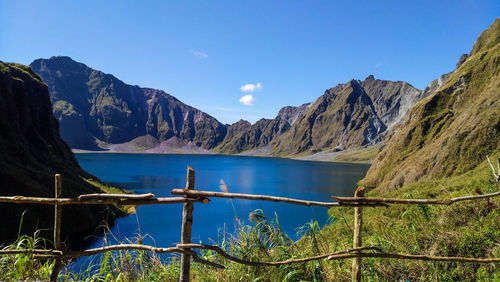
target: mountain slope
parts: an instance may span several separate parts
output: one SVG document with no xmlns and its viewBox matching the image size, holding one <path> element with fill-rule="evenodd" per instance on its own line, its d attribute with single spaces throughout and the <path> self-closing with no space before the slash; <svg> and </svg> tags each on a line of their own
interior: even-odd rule
<svg viewBox="0 0 500 282">
<path fill-rule="evenodd" d="M 216 148 L 216 152 L 232 154 L 240 153 L 244 151 L 253 150 L 269 145 L 273 139 L 278 137 L 290 129 L 299 116 L 303 114 L 309 105 L 307 103 L 297 107 L 288 106 L 281 109 L 278 114 L 274 119 L 261 119 L 252 125 L 248 122 L 242 120 L 229 126 L 226 137 L 220 145 Z"/>
<path fill-rule="evenodd" d="M 113 76 L 90 68 L 67 57 L 52 57 L 48 59 L 39 59 L 34 61 L 31 66 L 35 72 L 39 74 L 49 87 L 49 91 L 54 108 L 54 115 L 60 122 L 62 138 L 73 148 L 96 150 L 102 142 L 114 144 L 123 143 L 144 135 L 150 135 L 162 141 L 169 139 L 175 136 L 186 142 L 192 141 L 198 146 L 208 149 L 215 147 L 225 137 L 226 127 L 204 112 L 184 104 L 174 97 L 160 90 L 139 87 L 126 84 Z"/>
<path fill-rule="evenodd" d="M 0 62 L 0 156 L 0 178 L 2 182 L 0 189 L 1 195 L 17 195 L 47 197 L 52 197 L 54 193 L 54 173 L 61 173 L 63 181 L 62 197 L 74 197 L 80 194 L 103 192 L 98 188 L 84 181 L 94 177 L 81 169 L 66 143 L 60 138 L 58 124 L 52 114 L 52 109 L 47 87 L 42 81 L 29 67 L 17 64 L 8 64 Z M 53 206 L 22 205 L 2 204 L 0 208 L 0 219 L 4 226 L 0 235 L 0 242 L 7 242 L 16 239 L 22 212 L 28 210 L 24 217 L 23 224 L 23 234 L 33 234 L 35 228 L 51 230 L 52 226 Z M 82 232 L 91 231 L 105 219 L 113 220 L 119 212 L 116 208 L 101 206 L 64 206 L 63 225 L 63 237 Z"/>
<path fill-rule="evenodd" d="M 326 91 L 324 95 L 317 99 L 304 114 L 300 116 L 290 130 L 272 142 L 271 147 L 272 153 L 278 155 L 291 155 L 310 152 L 316 152 L 328 149 L 342 150 L 359 147 L 369 144 L 376 139 L 379 135 L 399 122 L 412 104 L 416 101 L 421 91 L 404 82 L 396 82 L 380 80 L 375 80 L 373 76 L 368 76 L 365 81 L 352 80 L 345 84 L 340 84 Z"/>
<path fill-rule="evenodd" d="M 367 186 L 376 187 L 383 191 L 392 190 L 420 180 L 433 179 L 454 175 L 459 175 L 472 169 L 485 160 L 487 155 L 497 152 L 500 148 L 500 19 L 497 19 L 490 28 L 482 33 L 475 44 L 468 58 L 458 68 L 438 91 L 416 104 L 409 113 L 404 123 L 392 137 L 387 144 L 385 148 L 378 156 L 363 181 Z"/>
</svg>

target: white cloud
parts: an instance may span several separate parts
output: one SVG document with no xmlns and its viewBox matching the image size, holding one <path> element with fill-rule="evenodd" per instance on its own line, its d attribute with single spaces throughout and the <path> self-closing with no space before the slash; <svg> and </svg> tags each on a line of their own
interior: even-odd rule
<svg viewBox="0 0 500 282">
<path fill-rule="evenodd" d="M 254 92 L 256 90 L 260 90 L 262 89 L 262 85 L 259 81 L 257 84 L 246 84 L 240 87 L 240 90 L 243 92 Z"/>
<path fill-rule="evenodd" d="M 193 55 L 194 55 L 200 58 L 201 59 L 206 59 L 208 58 L 208 54 L 202 52 L 190 50 L 189 52 Z"/>
<path fill-rule="evenodd" d="M 240 103 L 247 106 L 253 106 L 253 104 L 255 100 L 253 96 L 254 95 L 248 94 L 243 96 L 239 99 L 239 101 Z"/>
</svg>

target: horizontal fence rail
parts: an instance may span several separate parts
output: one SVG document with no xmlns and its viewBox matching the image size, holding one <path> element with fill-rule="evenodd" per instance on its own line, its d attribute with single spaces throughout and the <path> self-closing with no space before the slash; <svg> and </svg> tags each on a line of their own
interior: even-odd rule
<svg viewBox="0 0 500 282">
<path fill-rule="evenodd" d="M 189 196 L 226 198 L 235 199 L 258 200 L 266 201 L 279 202 L 298 205 L 311 206 L 331 207 L 348 206 L 357 206 L 361 205 L 366 206 L 387 206 L 382 203 L 361 203 L 363 204 L 355 203 L 349 203 L 329 202 L 311 201 L 289 198 L 264 195 L 260 195 L 239 193 L 217 192 L 211 191 L 189 190 L 181 189 L 174 189 L 170 192 L 174 195 L 184 195 Z"/>
<path fill-rule="evenodd" d="M 360 187 L 356 190 L 355 197 L 344 197 L 332 196 L 338 202 L 329 202 L 311 201 L 275 196 L 194 190 L 195 177 L 193 168 L 188 167 L 186 189 L 172 189 L 171 194 L 184 197 L 155 197 L 153 193 L 141 194 L 86 194 L 73 198 L 60 198 L 62 184 L 60 174 L 55 175 L 55 197 L 0 196 L 0 202 L 18 204 L 37 204 L 54 205 L 55 210 L 54 219 L 54 243 L 55 249 L 8 249 L 0 250 L 0 255 L 32 254 L 33 259 L 54 259 L 56 262 L 49 280 L 56 282 L 62 260 L 66 260 L 99 254 L 112 251 L 127 250 L 147 251 L 153 253 L 181 253 L 181 270 L 179 281 L 189 281 L 190 257 L 196 262 L 223 269 L 224 265 L 200 258 L 192 249 L 200 249 L 213 250 L 221 256 L 230 261 L 251 266 L 276 266 L 325 259 L 331 260 L 348 259 L 353 259 L 352 281 L 360 281 L 360 259 L 366 257 L 393 259 L 482 263 L 500 263 L 500 258 L 439 257 L 439 256 L 387 253 L 376 247 L 370 246 L 361 246 L 362 207 L 387 207 L 391 204 L 450 205 L 457 202 L 487 199 L 500 196 L 500 191 L 491 194 L 477 195 L 444 199 L 403 199 L 368 197 L 363 196 L 364 188 Z M 193 207 L 194 202 L 208 204 L 211 197 L 237 199 L 268 201 L 307 206 L 334 207 L 355 207 L 355 223 L 354 247 L 350 249 L 309 257 L 270 262 L 254 261 L 243 260 L 228 253 L 217 245 L 191 244 L 191 231 Z M 184 204 L 182 228 L 182 242 L 175 247 L 163 248 L 139 244 L 119 244 L 78 251 L 64 250 L 60 238 L 62 205 L 92 205 L 94 204 L 139 205 L 170 204 Z"/>
<path fill-rule="evenodd" d="M 188 198 L 180 197 L 140 198 L 128 198 L 129 195 L 125 195 L 121 198 L 113 197 L 108 198 L 107 194 L 94 194 L 92 198 L 55 198 L 37 197 L 15 196 L 0 196 L 0 202 L 18 204 L 35 204 L 58 205 L 81 205 L 104 204 L 131 205 L 143 205 L 166 204 L 174 204 L 190 202 L 198 202 L 207 203 L 211 200 L 207 199 Z"/>
<path fill-rule="evenodd" d="M 392 253 L 368 253 L 359 252 L 352 254 L 332 255 L 328 257 L 328 260 L 344 259 L 353 258 L 371 257 L 378 258 L 383 258 L 406 259 L 411 260 L 434 261 L 462 262 L 481 263 L 500 263 L 500 258 L 478 258 L 456 257 L 443 257 L 439 256 L 419 255 L 402 254 Z"/>
<path fill-rule="evenodd" d="M 397 204 L 415 204 L 422 205 L 420 204 L 433 205 L 450 205 L 461 201 L 465 201 L 485 199 L 500 196 L 500 191 L 488 194 L 459 197 L 447 199 L 402 199 L 388 198 L 366 197 L 361 198 L 351 197 L 347 197 L 331 196 L 333 198 L 341 203 L 357 203 L 360 205 L 364 205 L 372 203 Z"/>
</svg>

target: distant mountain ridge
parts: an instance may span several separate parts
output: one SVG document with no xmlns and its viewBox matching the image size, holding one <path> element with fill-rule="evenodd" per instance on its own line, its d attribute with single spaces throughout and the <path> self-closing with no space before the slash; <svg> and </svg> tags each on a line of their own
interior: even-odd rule
<svg viewBox="0 0 500 282">
<path fill-rule="evenodd" d="M 35 60 L 31 65 L 34 71 L 39 74 L 49 87 L 52 102 L 54 106 L 54 114 L 60 123 L 61 135 L 72 148 L 85 149 L 99 149 L 99 144 L 104 142 L 111 144 L 127 142 L 139 136 L 150 135 L 162 141 L 175 136 L 183 140 L 190 141 L 201 147 L 210 149 L 216 146 L 226 135 L 226 127 L 211 116 L 199 110 L 184 104 L 174 97 L 160 90 L 139 87 L 126 84 L 115 77 L 90 68 L 67 57 L 51 57 L 53 58 Z"/>
<path fill-rule="evenodd" d="M 282 108 L 274 119 L 261 119 L 252 125 L 248 122 L 242 120 L 229 126 L 227 135 L 220 145 L 214 150 L 223 153 L 235 154 L 268 146 L 270 145 L 272 140 L 280 136 L 284 133 L 289 130 L 298 117 L 303 114 L 311 104 L 307 103 L 297 107 L 289 106 Z"/>
<path fill-rule="evenodd" d="M 401 120 L 411 106 L 419 99 L 421 91 L 415 88 L 406 82 L 396 82 L 376 79 L 372 76 L 368 76 L 364 81 L 352 80 L 345 84 L 341 84 L 329 89 L 308 108 L 306 112 L 298 118 L 291 129 L 280 137 L 274 140 L 271 145 L 272 152 L 277 155 L 292 155 L 306 152 L 315 153 L 326 149 L 341 150 L 364 146 L 374 143 L 380 135 L 391 128 Z"/>
<path fill-rule="evenodd" d="M 261 154 L 280 156 L 290 156 L 313 153 L 325 150 L 345 150 L 380 143 L 384 135 L 396 124 L 400 122 L 410 107 L 423 96 L 423 92 L 415 88 L 406 82 L 381 80 L 369 76 L 363 81 L 353 80 L 329 89 L 313 103 L 307 103 L 297 107 L 288 106 L 281 109 L 274 119 L 261 119 L 254 124 L 241 120 L 231 125 L 223 124 L 211 116 L 195 108 L 189 106 L 163 91 L 149 88 L 143 88 L 126 84 L 112 75 L 95 70 L 75 61 L 68 57 L 52 57 L 48 59 L 37 59 L 30 65 L 48 85 L 54 109 L 54 116 L 59 120 L 61 136 L 72 148 L 90 150 L 101 150 L 106 147 L 112 150 L 143 150 L 132 144 L 124 145 L 139 137 L 150 136 L 160 143 L 169 140 L 174 137 L 184 144 L 193 144 L 184 148 L 193 148 L 193 152 L 209 152 L 205 150 L 226 154 L 233 154 L 257 152 Z M 169 152 L 165 146 L 176 142 L 166 142 L 161 150 L 151 150 L 151 152 Z"/>
</svg>

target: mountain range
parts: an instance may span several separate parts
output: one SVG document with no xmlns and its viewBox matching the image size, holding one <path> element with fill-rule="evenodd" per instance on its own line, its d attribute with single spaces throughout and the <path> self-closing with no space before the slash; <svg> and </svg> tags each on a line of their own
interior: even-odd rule
<svg viewBox="0 0 500 282">
<path fill-rule="evenodd" d="M 59 120 L 61 136 L 72 148 L 86 150 L 106 150 L 118 152 L 196 153 L 253 154 L 289 157 L 303 156 L 325 151 L 338 152 L 380 144 L 387 132 L 400 122 L 414 103 L 436 90 L 442 81 L 446 81 L 446 75 L 434 82 L 423 92 L 406 82 L 381 80 L 369 76 L 364 80 L 352 80 L 329 89 L 314 102 L 295 107 L 289 106 L 282 108 L 274 119 L 262 119 L 253 124 L 243 120 L 230 125 L 221 123 L 207 113 L 185 104 L 164 91 L 127 84 L 110 74 L 106 74 L 64 56 L 34 60 L 30 67 L 47 83 L 55 117 Z"/>
</svg>

